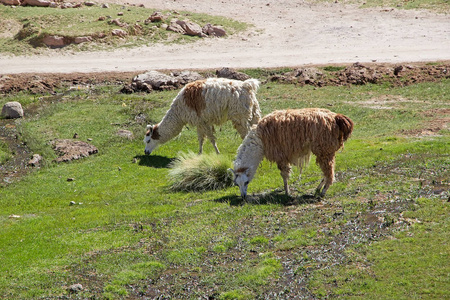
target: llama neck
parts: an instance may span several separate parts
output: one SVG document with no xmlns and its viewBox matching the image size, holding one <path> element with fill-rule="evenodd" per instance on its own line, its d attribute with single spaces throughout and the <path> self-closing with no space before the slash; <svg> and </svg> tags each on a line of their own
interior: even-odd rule
<svg viewBox="0 0 450 300">
<path fill-rule="evenodd" d="M 178 135 L 182 130 L 182 129 L 185 124 L 185 123 L 180 120 L 177 116 L 172 109 L 169 109 L 166 114 L 158 125 L 158 127 L 160 138 L 159 137 L 160 143 L 164 143 L 172 139 Z"/>
<path fill-rule="evenodd" d="M 241 145 L 238 149 L 238 153 L 236 159 L 234 163 L 234 169 L 237 170 L 241 168 L 247 168 L 248 170 L 247 174 L 250 180 L 252 180 L 260 163 L 264 157 L 264 151 L 262 142 L 260 138 L 256 132 L 256 127 L 254 127 L 248 134 Z"/>
</svg>

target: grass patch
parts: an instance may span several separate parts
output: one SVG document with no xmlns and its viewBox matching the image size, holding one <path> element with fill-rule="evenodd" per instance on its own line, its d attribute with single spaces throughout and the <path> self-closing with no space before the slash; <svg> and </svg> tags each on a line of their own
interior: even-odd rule
<svg viewBox="0 0 450 300">
<path fill-rule="evenodd" d="M 74 51 L 88 51 L 104 49 L 114 49 L 118 47 L 134 47 L 158 43 L 183 43 L 190 42 L 200 39 L 198 38 L 167 31 L 161 24 L 169 25 L 171 18 L 188 19 L 202 26 L 208 23 L 223 26 L 229 36 L 246 29 L 248 25 L 227 18 L 187 12 L 181 12 L 176 15 L 168 11 L 160 11 L 167 17 L 162 21 L 154 23 L 144 22 L 157 10 L 134 6 L 126 6 L 110 4 L 108 8 L 103 8 L 97 5 L 90 7 L 84 6 L 74 9 L 57 9 L 41 7 L 20 6 L 13 9 L 9 6 L 0 6 L 0 14 L 2 18 L 0 25 L 0 52 L 12 54 L 18 53 L 25 54 L 34 54 L 44 52 L 43 40 L 46 36 L 55 35 L 63 37 L 68 45 L 63 49 Z M 119 38 L 111 34 L 113 29 L 121 29 L 127 31 L 127 37 Z M 76 37 L 84 37 L 91 36 L 92 42 L 78 44 L 74 43 Z M 112 21 L 119 19 L 119 23 Z M 119 12 L 124 14 L 119 16 Z"/>
<path fill-rule="evenodd" d="M 321 177 L 321 170 L 312 162 L 304 171 L 300 180 L 294 172 L 290 183 L 294 197 L 284 197 L 279 169 L 263 160 L 249 189 L 253 202 L 243 202 L 236 187 L 227 186 L 215 190 L 181 191 L 170 189 L 169 165 L 176 160 L 179 153 L 198 149 L 196 130 L 185 128 L 180 136 L 160 147 L 150 156 L 144 154 L 145 125 L 136 122 L 136 116 L 143 113 L 152 121 L 160 121 L 177 91 L 144 94 L 122 95 L 115 86 L 65 92 L 58 98 L 36 97 L 23 93 L 2 98 L 0 104 L 20 98 L 26 109 L 33 108 L 39 113 L 18 121 L 20 142 L 26 142 L 33 152 L 40 151 L 49 163 L 17 181 L 0 188 L 0 299 L 25 299 L 71 297 L 65 288 L 77 282 L 85 287 L 75 298 L 131 298 L 148 297 L 197 298 L 206 296 L 227 299 L 274 298 L 275 293 L 280 297 L 335 297 L 386 298 L 443 297 L 448 284 L 447 249 L 448 232 L 449 158 L 450 133 L 444 126 L 430 135 L 418 134 L 432 122 L 448 117 L 450 85 L 449 79 L 439 82 L 397 87 L 370 85 L 363 86 L 314 88 L 272 83 L 262 84 L 258 96 L 263 114 L 285 108 L 324 107 L 349 116 L 356 123 L 353 135 L 336 157 L 336 180 L 322 201 L 310 200 Z M 56 164 L 49 141 L 61 138 L 72 138 L 75 131 L 81 140 L 88 140 L 100 150 L 98 154 L 70 163 Z M 225 124 L 218 135 L 222 153 L 218 157 L 209 143 L 205 143 L 204 155 L 182 154 L 190 166 L 195 159 L 214 159 L 206 165 L 221 165 L 215 159 L 224 158 L 223 173 L 228 168 L 241 142 L 231 124 Z M 380 98 L 392 99 L 392 109 L 380 111 L 369 104 Z M 134 139 L 122 138 L 116 134 L 120 128 L 133 131 Z M 197 176 L 204 176 L 206 168 L 197 166 Z"/>
<path fill-rule="evenodd" d="M 3 164 L 12 157 L 12 155 L 7 144 L 0 140 L 0 165 Z"/>
</svg>

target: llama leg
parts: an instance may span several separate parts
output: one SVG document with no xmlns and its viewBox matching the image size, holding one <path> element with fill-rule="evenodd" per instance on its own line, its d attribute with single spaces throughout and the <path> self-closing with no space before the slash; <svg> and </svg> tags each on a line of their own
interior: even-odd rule
<svg viewBox="0 0 450 300">
<path fill-rule="evenodd" d="M 198 139 L 199 145 L 199 151 L 198 153 L 199 155 L 202 154 L 203 149 L 203 145 L 205 136 L 205 134 L 203 130 L 199 128 L 197 128 Z"/>
<path fill-rule="evenodd" d="M 316 190 L 316 194 L 320 194 L 321 197 L 323 197 L 328 189 L 330 187 L 334 180 L 334 173 L 335 157 L 333 154 L 332 156 L 326 157 L 317 157 L 317 162 L 319 165 L 323 173 L 323 178 Z"/>
<path fill-rule="evenodd" d="M 206 135 L 208 139 L 209 139 L 217 154 L 220 154 L 220 152 L 217 146 L 216 142 L 216 138 L 214 134 L 214 127 L 212 126 L 206 130 Z"/>
<path fill-rule="evenodd" d="M 278 165 L 278 167 L 280 170 L 281 175 L 283 179 L 285 192 L 285 193 L 288 197 L 290 193 L 288 182 L 290 176 L 291 170 L 291 168 L 289 164 L 287 165 L 281 165 L 283 166 Z"/>
</svg>

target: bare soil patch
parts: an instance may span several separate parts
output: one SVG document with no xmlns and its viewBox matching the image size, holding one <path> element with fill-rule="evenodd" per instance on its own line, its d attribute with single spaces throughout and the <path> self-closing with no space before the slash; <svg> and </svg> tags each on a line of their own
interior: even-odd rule
<svg viewBox="0 0 450 300">
<path fill-rule="evenodd" d="M 319 67 L 308 67 L 308 69 L 314 69 L 321 74 L 318 76 L 304 76 L 302 72 L 303 68 L 293 69 L 293 72 L 283 73 L 280 70 L 274 69 L 268 73 L 274 74 L 265 79 L 260 77 L 261 80 L 266 80 L 303 85 L 323 86 L 334 85 L 338 86 L 345 85 L 358 85 L 370 83 L 384 83 L 388 82 L 394 86 L 403 86 L 423 82 L 433 82 L 446 78 L 450 78 L 450 62 L 443 62 L 438 64 L 427 64 L 423 63 L 407 64 L 363 64 L 357 63 L 345 66 L 344 65 L 342 70 L 330 72 L 324 71 Z M 129 84 L 134 76 L 141 74 L 138 72 L 104 72 L 100 73 L 63 73 L 59 74 L 49 73 L 28 73 L 4 75 L 0 77 L 0 93 L 9 93 L 25 91 L 35 94 L 55 93 L 59 89 L 80 86 L 89 86 L 101 84 L 111 84 L 118 85 Z M 212 71 L 204 70 L 205 73 L 211 75 Z"/>
</svg>

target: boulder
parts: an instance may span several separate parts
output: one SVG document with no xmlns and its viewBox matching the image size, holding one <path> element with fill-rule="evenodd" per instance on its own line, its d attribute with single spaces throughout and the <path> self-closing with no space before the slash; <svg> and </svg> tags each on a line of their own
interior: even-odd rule
<svg viewBox="0 0 450 300">
<path fill-rule="evenodd" d="M 84 5 L 89 7 L 97 5 L 94 3 L 96 2 L 91 1 L 88 1 L 84 2 Z"/>
<path fill-rule="evenodd" d="M 31 6 L 47 7 L 50 6 L 51 2 L 52 1 L 44 0 L 25 0 L 22 2 L 22 6 L 28 5 Z"/>
<path fill-rule="evenodd" d="M 222 37 L 226 35 L 226 31 L 221 27 L 212 25 L 209 23 L 204 26 L 203 25 L 202 32 L 205 34 L 209 36 L 220 37 Z"/>
<path fill-rule="evenodd" d="M 171 20 L 170 24 L 167 28 L 168 31 L 172 31 L 177 33 L 184 34 L 186 33 L 182 26 L 177 23 L 178 20 Z"/>
<path fill-rule="evenodd" d="M 191 21 L 187 20 L 182 20 L 184 21 L 178 20 L 175 22 L 182 27 L 186 35 L 204 37 L 205 35 L 202 31 L 202 30 L 201 26 Z"/>
<path fill-rule="evenodd" d="M 175 72 L 169 75 L 156 71 L 150 71 L 136 76 L 132 80 L 131 86 L 126 86 L 120 91 L 123 93 L 131 93 L 135 91 L 141 91 L 150 92 L 153 90 L 171 90 L 180 88 L 186 84 L 190 82 L 205 78 L 196 72 L 190 71 Z"/>
<path fill-rule="evenodd" d="M 158 90 L 171 89 L 167 87 L 177 88 L 181 86 L 180 85 L 176 77 L 169 75 L 156 71 L 149 71 L 149 72 L 135 76 L 132 81 L 132 85 L 134 82 L 138 88 L 143 85 L 149 85 L 153 89 Z"/>
<path fill-rule="evenodd" d="M 23 110 L 21 104 L 18 102 L 8 102 L 3 106 L 1 115 L 5 118 L 13 119 L 18 118 L 20 118 L 24 116 Z"/>
<path fill-rule="evenodd" d="M 225 67 L 219 70 L 216 70 L 216 73 L 217 77 L 232 79 L 244 81 L 250 78 L 251 77 L 246 74 L 227 67 Z"/>
<path fill-rule="evenodd" d="M 59 139 L 52 142 L 53 149 L 58 156 L 55 160 L 57 162 L 67 162 L 73 160 L 79 159 L 93 154 L 98 153 L 98 149 L 94 146 L 87 143 L 83 141 L 68 139 Z"/>
<path fill-rule="evenodd" d="M 45 37 L 44 38 L 42 41 L 45 45 L 51 48 L 59 48 L 63 47 L 67 45 L 65 41 L 64 37 L 54 35 L 50 35 Z"/>
</svg>

